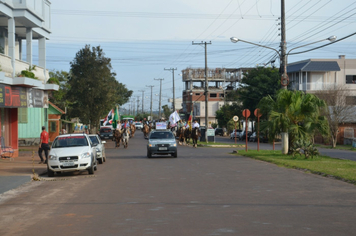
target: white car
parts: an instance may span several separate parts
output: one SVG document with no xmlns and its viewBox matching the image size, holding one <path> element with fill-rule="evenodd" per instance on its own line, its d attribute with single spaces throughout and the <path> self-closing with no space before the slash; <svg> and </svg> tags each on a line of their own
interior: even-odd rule
<svg viewBox="0 0 356 236">
<path fill-rule="evenodd" d="M 236 135 L 236 139 L 240 139 L 240 136 L 241 130 L 237 130 L 233 131 L 230 135 L 230 139 L 235 139 L 235 135 Z"/>
<path fill-rule="evenodd" d="M 143 124 L 140 122 L 135 122 L 135 125 L 136 129 L 143 129 Z"/>
<path fill-rule="evenodd" d="M 97 152 L 96 148 L 89 138 L 88 135 L 84 134 L 74 133 L 76 134 L 68 134 L 57 136 L 53 142 L 49 154 L 47 168 L 48 176 L 53 177 L 55 173 L 69 172 L 78 171 L 88 171 L 89 174 L 94 174 L 94 172 L 97 168 Z"/>
<path fill-rule="evenodd" d="M 97 159 L 100 165 L 101 164 L 106 161 L 105 146 L 106 141 L 102 141 L 98 135 L 96 134 L 90 134 L 88 135 L 92 143 L 96 148 L 97 155 Z"/>
</svg>

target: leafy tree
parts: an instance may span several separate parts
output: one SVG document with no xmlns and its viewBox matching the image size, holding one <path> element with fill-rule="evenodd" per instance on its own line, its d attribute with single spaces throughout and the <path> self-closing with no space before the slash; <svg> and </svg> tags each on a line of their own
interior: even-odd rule
<svg viewBox="0 0 356 236">
<path fill-rule="evenodd" d="M 236 103 L 234 103 L 230 105 L 228 104 L 223 105 L 220 109 L 216 111 L 216 118 L 218 121 L 219 128 L 220 127 L 228 127 L 228 123 L 232 118 L 232 117 L 236 115 L 240 117 L 242 116 L 242 111 L 241 106 L 240 106 Z"/>
<path fill-rule="evenodd" d="M 169 109 L 168 105 L 164 105 L 163 107 L 162 105 L 163 113 L 166 119 L 168 119 L 171 113 L 172 113 L 171 110 L 172 109 Z"/>
<path fill-rule="evenodd" d="M 70 106 L 70 103 L 66 97 L 66 95 L 70 87 L 68 83 L 68 81 L 69 73 L 65 71 L 51 71 L 50 73 L 49 71 L 50 78 L 47 83 L 50 83 L 59 85 L 59 90 L 57 91 L 53 91 L 49 93 L 49 100 L 54 104 L 64 110 L 66 109 L 64 108 Z"/>
<path fill-rule="evenodd" d="M 240 83 L 240 88 L 233 92 L 230 92 L 228 96 L 233 98 L 237 98 L 241 103 L 243 109 L 249 109 L 252 113 L 258 106 L 259 101 L 264 97 L 269 95 L 273 98 L 275 98 L 277 91 L 281 88 L 280 81 L 280 75 L 278 69 L 274 68 L 257 67 L 251 70 L 247 73 L 245 73 Z"/>
<path fill-rule="evenodd" d="M 292 146 L 290 145 L 299 140 L 311 140 L 314 132 L 318 131 L 324 135 L 328 134 L 328 123 L 325 117 L 320 114 L 326 107 L 325 102 L 312 94 L 306 94 L 301 91 L 280 90 L 277 95 L 276 99 L 273 99 L 270 95 L 261 100 L 261 104 L 263 108 L 269 107 L 268 115 L 269 121 L 266 128 L 273 134 L 288 133 L 289 135 L 289 150 Z"/>
<path fill-rule="evenodd" d="M 71 63 L 71 75 L 68 81 L 70 87 L 66 96 L 72 103 L 71 110 L 69 110 L 70 116 L 75 117 L 79 117 L 82 122 L 87 124 L 91 124 L 95 127 L 98 127 L 100 118 L 106 115 L 106 113 L 117 105 L 121 105 L 126 102 L 133 92 L 127 90 L 125 86 L 119 83 L 115 78 L 116 74 L 112 72 L 111 59 L 106 57 L 100 46 L 90 48 L 90 45 L 86 45 L 84 48 L 78 51 L 74 59 Z"/>
</svg>

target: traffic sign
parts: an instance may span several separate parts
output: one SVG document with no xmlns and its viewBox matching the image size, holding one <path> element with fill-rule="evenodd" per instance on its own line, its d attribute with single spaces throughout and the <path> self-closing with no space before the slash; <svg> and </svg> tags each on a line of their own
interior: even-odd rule
<svg viewBox="0 0 356 236">
<path fill-rule="evenodd" d="M 262 115 L 259 108 L 258 108 L 256 109 L 255 109 L 254 113 L 255 117 L 260 118 Z"/>
<path fill-rule="evenodd" d="M 250 116 L 251 114 L 249 109 L 244 109 L 242 113 L 245 118 L 251 117 Z"/>
<path fill-rule="evenodd" d="M 240 119 L 239 118 L 238 116 L 234 116 L 233 119 L 234 122 L 236 122 Z"/>
</svg>

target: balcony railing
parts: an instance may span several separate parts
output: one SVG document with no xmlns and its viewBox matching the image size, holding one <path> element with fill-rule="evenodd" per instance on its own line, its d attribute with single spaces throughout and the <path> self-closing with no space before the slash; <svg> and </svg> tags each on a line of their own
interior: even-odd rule
<svg viewBox="0 0 356 236">
<path fill-rule="evenodd" d="M 310 91 L 327 90 L 332 90 L 336 88 L 337 84 L 335 83 L 330 83 L 317 82 L 313 83 L 307 83 L 299 84 L 299 90 L 304 91 Z"/>
<path fill-rule="evenodd" d="M 4 72 L 6 77 L 8 77 L 12 78 L 13 68 L 11 62 L 11 58 L 5 55 L 1 54 L 0 55 L 0 59 L 1 71 Z M 44 82 L 49 78 L 49 74 L 48 70 L 44 71 L 44 69 L 40 67 L 36 66 L 34 70 L 30 71 L 35 74 L 35 78 L 36 76 L 40 81 Z M 15 63 L 15 76 L 19 75 L 20 74 L 22 70 L 28 70 L 30 66 L 28 63 L 20 60 L 16 60 Z"/>
</svg>

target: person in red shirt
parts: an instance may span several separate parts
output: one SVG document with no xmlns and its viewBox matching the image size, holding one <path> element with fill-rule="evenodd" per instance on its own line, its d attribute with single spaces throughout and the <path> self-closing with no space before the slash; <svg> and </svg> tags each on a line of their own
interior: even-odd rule
<svg viewBox="0 0 356 236">
<path fill-rule="evenodd" d="M 39 163 L 40 164 L 45 163 L 43 164 L 47 164 L 48 156 L 49 144 L 48 145 L 49 137 L 48 132 L 46 132 L 45 127 L 46 126 L 42 126 L 42 132 L 40 136 L 40 141 L 38 153 L 41 160 Z M 42 151 L 46 152 L 45 153 L 45 157 L 46 159 L 45 162 L 42 156 Z"/>
</svg>

